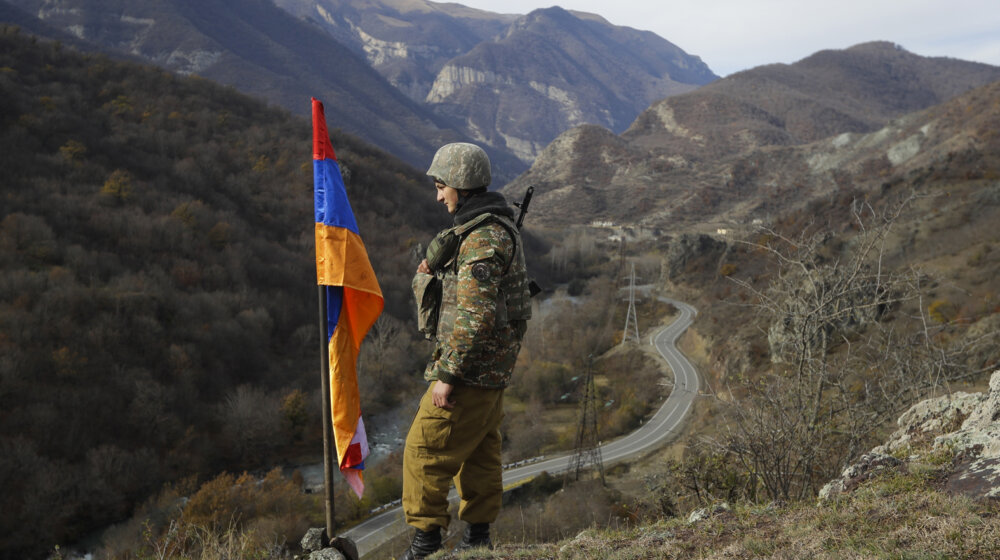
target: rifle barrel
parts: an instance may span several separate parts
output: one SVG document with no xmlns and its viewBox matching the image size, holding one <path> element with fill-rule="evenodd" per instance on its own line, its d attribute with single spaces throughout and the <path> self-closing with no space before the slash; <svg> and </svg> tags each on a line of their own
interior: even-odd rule
<svg viewBox="0 0 1000 560">
<path fill-rule="evenodd" d="M 534 186 L 529 186 L 522 201 L 519 203 L 515 202 L 514 204 L 520 209 L 520 212 L 516 224 L 517 229 L 521 229 L 523 222 L 525 216 L 532 197 L 533 196 Z"/>
</svg>

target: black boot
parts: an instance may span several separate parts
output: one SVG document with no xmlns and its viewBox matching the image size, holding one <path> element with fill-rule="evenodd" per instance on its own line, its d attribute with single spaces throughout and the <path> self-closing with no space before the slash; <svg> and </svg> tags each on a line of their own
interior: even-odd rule
<svg viewBox="0 0 1000 560">
<path fill-rule="evenodd" d="M 441 548 L 441 538 L 440 529 L 436 527 L 429 531 L 415 530 L 411 544 L 403 555 L 400 560 L 420 560 L 432 554 Z"/>
<path fill-rule="evenodd" d="M 468 524 L 465 529 L 461 543 L 454 550 L 459 551 L 477 548 L 483 548 L 492 549 L 493 547 L 490 536 L 490 527 L 489 523 L 477 523 L 473 524 Z"/>
</svg>

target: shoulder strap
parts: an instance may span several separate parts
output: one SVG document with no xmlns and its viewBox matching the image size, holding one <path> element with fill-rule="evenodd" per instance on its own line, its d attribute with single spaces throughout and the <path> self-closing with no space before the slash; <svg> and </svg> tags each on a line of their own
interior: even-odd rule
<svg viewBox="0 0 1000 560">
<path fill-rule="evenodd" d="M 455 228 L 454 232 L 461 240 L 459 244 L 474 230 L 480 226 L 490 222 L 496 222 L 506 229 L 511 238 L 514 249 L 503 272 L 505 274 L 509 271 L 519 248 L 517 230 L 515 225 L 510 219 L 500 215 L 488 213 L 484 213 L 461 225 Z"/>
<path fill-rule="evenodd" d="M 456 235 L 460 236 L 464 236 L 474 230 L 479 226 L 497 216 L 488 213 L 484 213 L 477 216 L 471 220 L 463 224 L 454 227 L 453 230 Z"/>
</svg>

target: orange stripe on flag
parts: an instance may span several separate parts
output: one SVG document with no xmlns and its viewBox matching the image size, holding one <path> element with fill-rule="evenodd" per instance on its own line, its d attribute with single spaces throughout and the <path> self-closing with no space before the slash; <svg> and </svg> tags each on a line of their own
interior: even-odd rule
<svg viewBox="0 0 1000 560">
<path fill-rule="evenodd" d="M 358 235 L 344 228 L 315 223 L 316 264 L 317 268 L 317 285 L 341 285 L 381 296 L 381 291 L 361 239 Z"/>
</svg>

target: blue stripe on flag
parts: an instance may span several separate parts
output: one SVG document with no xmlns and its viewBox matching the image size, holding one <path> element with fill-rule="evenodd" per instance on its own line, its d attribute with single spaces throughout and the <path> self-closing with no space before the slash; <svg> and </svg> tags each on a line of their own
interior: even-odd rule
<svg viewBox="0 0 1000 560">
<path fill-rule="evenodd" d="M 340 173 L 339 164 L 335 160 L 326 159 L 322 160 L 313 160 L 314 170 L 315 221 L 329 226 L 342 227 L 359 235 L 358 227 L 348 199 L 345 187 Z"/>
<path fill-rule="evenodd" d="M 338 324 L 344 297 L 344 288 L 341 286 L 326 286 L 327 294 L 327 343 L 331 339 Z"/>
</svg>

